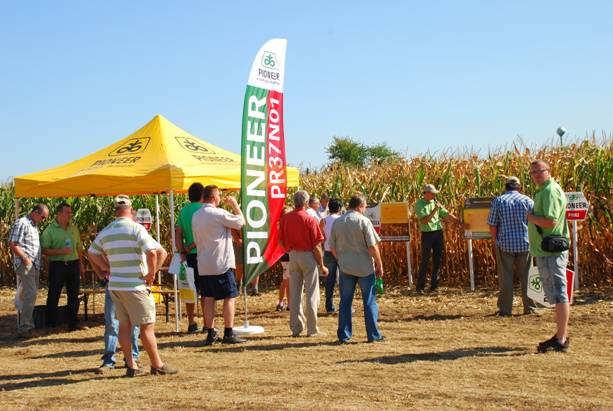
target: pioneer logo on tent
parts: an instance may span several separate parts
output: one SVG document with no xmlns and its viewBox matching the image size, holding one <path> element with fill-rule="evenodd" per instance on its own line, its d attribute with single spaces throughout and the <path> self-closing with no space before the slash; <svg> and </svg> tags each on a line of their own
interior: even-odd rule
<svg viewBox="0 0 613 411">
<path fill-rule="evenodd" d="M 209 153 L 212 151 L 206 148 L 196 140 L 188 137 L 177 136 L 175 138 L 180 145 L 186 150 L 193 153 L 204 152 Z"/>
<path fill-rule="evenodd" d="M 150 141 L 150 137 L 141 137 L 139 138 L 133 138 L 128 140 L 116 149 L 109 153 L 108 156 L 113 156 L 132 155 L 137 153 L 141 153 L 145 151 Z"/>
</svg>

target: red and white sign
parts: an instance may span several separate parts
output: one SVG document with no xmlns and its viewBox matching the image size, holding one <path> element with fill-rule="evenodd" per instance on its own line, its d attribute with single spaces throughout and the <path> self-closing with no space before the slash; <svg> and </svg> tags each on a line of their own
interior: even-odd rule
<svg viewBox="0 0 613 411">
<path fill-rule="evenodd" d="M 583 220 L 586 218 L 588 209 L 589 209 L 589 204 L 586 198 L 582 192 L 566 192 L 567 201 L 566 216 L 567 220 L 571 221 L 574 220 Z"/>
</svg>

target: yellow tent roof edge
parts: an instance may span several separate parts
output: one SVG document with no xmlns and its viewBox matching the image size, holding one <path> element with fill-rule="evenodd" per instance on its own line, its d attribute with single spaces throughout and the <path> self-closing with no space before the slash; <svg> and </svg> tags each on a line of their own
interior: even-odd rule
<svg viewBox="0 0 613 411">
<path fill-rule="evenodd" d="M 20 198 L 34 197 L 47 198 L 69 197 L 95 195 L 100 196 L 109 196 L 122 193 L 135 195 L 174 192 L 181 193 L 186 191 L 191 183 L 199 181 L 205 184 L 214 184 L 223 189 L 240 189 L 240 155 L 209 143 L 180 128 L 160 114 L 156 114 L 149 122 L 134 132 L 108 146 L 88 155 L 60 166 L 14 177 L 15 197 Z M 299 172 L 297 168 L 287 167 L 287 187 L 299 187 Z"/>
</svg>

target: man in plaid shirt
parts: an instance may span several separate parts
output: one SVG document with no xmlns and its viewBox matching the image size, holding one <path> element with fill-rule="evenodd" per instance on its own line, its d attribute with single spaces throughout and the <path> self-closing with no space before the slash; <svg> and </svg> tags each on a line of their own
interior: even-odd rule
<svg viewBox="0 0 613 411">
<path fill-rule="evenodd" d="M 528 197 L 520 193 L 521 185 L 517 177 L 511 176 L 506 180 L 505 193 L 495 198 L 492 202 L 487 222 L 492 236 L 495 240 L 496 245 L 495 249 L 499 284 L 498 311 L 498 316 L 511 316 L 513 299 L 513 279 L 515 275 L 520 277 L 524 314 L 529 314 L 534 312 L 536 305 L 527 295 L 527 285 L 531 259 L 529 252 L 528 232 L 526 214 L 533 209 L 533 201 Z"/>
<path fill-rule="evenodd" d="M 34 327 L 33 314 L 39 282 L 39 274 L 41 266 L 41 250 L 37 226 L 49 215 L 48 207 L 43 204 L 37 204 L 29 214 L 16 220 L 11 229 L 9 236 L 9 246 L 13 253 L 13 267 L 16 274 L 17 285 L 15 303 L 18 313 L 17 334 L 21 337 L 27 337 Z"/>
</svg>

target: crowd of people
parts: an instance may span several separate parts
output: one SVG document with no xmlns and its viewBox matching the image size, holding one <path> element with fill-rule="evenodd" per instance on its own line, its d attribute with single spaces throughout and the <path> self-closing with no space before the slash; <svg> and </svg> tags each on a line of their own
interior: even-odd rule
<svg viewBox="0 0 613 411">
<path fill-rule="evenodd" d="M 63 202 L 55 209 L 55 218 L 39 236 L 38 225 L 50 215 L 45 204 L 37 204 L 27 215 L 16 220 L 11 230 L 9 240 L 17 282 L 16 299 L 18 336 L 28 337 L 34 328 L 33 313 L 44 255 L 49 264 L 49 283 L 46 308 L 47 326 L 58 325 L 58 301 L 62 288 L 66 287 L 68 302 L 68 326 L 70 330 L 78 329 L 79 281 L 85 270 L 85 253 L 94 272 L 105 285 L 105 328 L 102 364 L 96 372 L 103 373 L 114 368 L 117 343 L 121 346 L 128 376 L 141 375 L 138 341 L 139 336 L 149 357 L 151 374 L 174 374 L 178 370 L 162 361 L 158 351 L 154 327 L 156 316 L 155 304 L 149 287 L 166 259 L 167 252 L 134 217 L 131 199 L 123 194 L 114 198 L 115 219 L 99 233 L 85 252 L 78 229 L 71 221 L 72 207 Z M 289 309 L 289 326 L 292 337 L 324 335 L 319 327 L 320 283 L 325 287 L 325 312 L 338 315 L 337 338 L 340 344 L 352 340 L 352 306 L 356 285 L 361 288 L 367 342 L 377 342 L 385 339 L 379 327 L 375 279 L 385 275 L 379 246 L 381 239 L 364 213 L 367 204 L 364 195 L 351 196 L 344 213 L 342 201 L 323 195 L 319 198 L 300 189 L 293 196 L 293 208 L 286 207 L 279 222 L 279 242 L 286 252 L 281 261 L 283 276 L 279 290 L 278 311 Z M 494 240 L 499 282 L 498 316 L 511 316 L 514 276 L 520 278 L 524 314 L 535 313 L 536 305 L 527 297 L 527 278 L 533 256 L 536 261 L 547 301 L 555 305 L 556 331 L 555 336 L 538 344 L 538 352 L 565 351 L 569 348 L 568 330 L 569 304 L 566 283 L 567 249 L 551 247 L 551 236 L 568 240 L 568 228 L 565 216 L 566 200 L 563 190 L 551 176 L 548 164 L 540 160 L 530 163 L 530 174 L 538 189 L 533 200 L 521 193 L 521 181 L 516 177 L 507 177 L 504 193 L 493 200 L 487 222 Z M 196 287 L 204 317 L 202 332 L 206 335 L 204 344 L 238 344 L 246 341 L 233 333 L 235 300 L 239 293 L 237 279 L 242 263 L 240 236 L 235 235 L 246 222 L 237 201 L 229 195 L 223 199 L 217 186 L 194 183 L 188 189 L 189 203 L 179 212 L 175 246 L 183 261 L 194 270 Z M 432 261 L 429 292 L 436 292 L 444 248 L 443 223 L 462 223 L 437 200 L 438 190 L 427 183 L 413 209 L 421 232 L 421 253 L 416 292 L 424 294 L 430 257 Z M 200 332 L 195 317 L 195 303 L 187 303 L 188 333 Z M 214 327 L 216 303 L 223 300 L 223 335 Z M 341 299 L 337 311 L 334 302 L 336 284 Z"/>
</svg>

